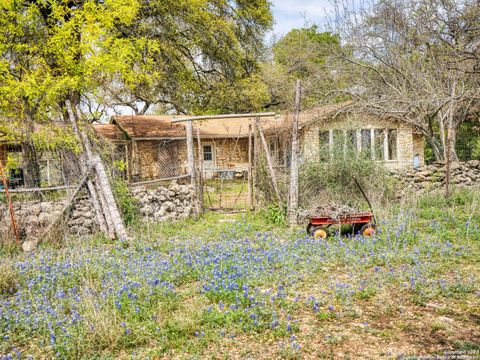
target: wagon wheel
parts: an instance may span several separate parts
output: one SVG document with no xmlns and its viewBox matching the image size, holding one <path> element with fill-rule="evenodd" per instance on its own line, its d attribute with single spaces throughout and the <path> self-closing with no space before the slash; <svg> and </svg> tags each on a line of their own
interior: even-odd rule
<svg viewBox="0 0 480 360">
<path fill-rule="evenodd" d="M 315 226 L 316 225 L 314 225 L 310 223 L 307 226 L 306 230 L 309 235 L 313 236 L 313 233 L 312 232 Z"/>
<path fill-rule="evenodd" d="M 351 232 L 353 235 L 354 236 L 359 234 L 360 232 L 361 234 L 361 228 L 365 225 L 367 225 L 364 223 L 356 223 L 352 225 Z"/>
<path fill-rule="evenodd" d="M 363 236 L 371 236 L 375 234 L 376 228 L 375 224 L 368 223 L 368 224 L 363 225 L 360 231 L 360 234 Z"/>
<path fill-rule="evenodd" d="M 317 226 L 312 229 L 312 233 L 311 234 L 314 238 L 319 239 L 325 239 L 329 237 L 329 231 L 325 228 L 321 226 Z"/>
</svg>

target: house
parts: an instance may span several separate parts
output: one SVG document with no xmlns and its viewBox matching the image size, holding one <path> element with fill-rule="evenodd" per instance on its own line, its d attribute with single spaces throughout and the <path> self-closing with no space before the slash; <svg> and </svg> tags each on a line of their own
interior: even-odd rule
<svg viewBox="0 0 480 360">
<path fill-rule="evenodd" d="M 420 166 L 424 161 L 424 138 L 414 127 L 389 117 L 346 111 L 348 104 L 337 104 L 310 109 L 301 113 L 299 122 L 301 161 L 330 161 L 343 160 L 348 152 L 361 153 L 373 160 L 381 162 L 388 168 L 397 169 L 413 167 L 413 157 L 417 155 Z M 93 125 L 96 132 L 115 145 L 112 150 L 112 161 L 122 162 L 125 177 L 132 181 L 138 181 L 176 177 L 187 173 L 187 153 L 185 124 L 172 121 L 182 116 L 158 115 L 144 115 L 140 116 L 113 116 L 108 124 Z M 249 129 L 254 122 L 254 118 L 228 118 L 194 121 L 195 157 L 202 160 L 205 178 L 242 176 L 248 169 L 248 147 Z M 261 121 L 267 140 L 270 154 L 275 166 L 280 171 L 289 167 L 290 159 L 291 134 L 289 127 L 292 119 L 291 115 L 264 117 Z M 200 151 L 197 140 L 197 133 L 200 133 Z"/>
<path fill-rule="evenodd" d="M 366 157 L 384 164 L 388 168 L 393 169 L 412 168 L 414 161 L 414 156 L 418 156 L 419 166 L 424 164 L 424 137 L 413 126 L 389 117 L 345 111 L 347 105 L 341 104 L 312 109 L 301 113 L 299 122 L 301 138 L 301 151 L 303 161 L 313 160 L 330 162 L 344 159 L 348 152 L 363 153 Z"/>
<path fill-rule="evenodd" d="M 98 124 L 93 126 L 96 132 L 115 145 L 114 158 L 123 159 L 126 165 L 126 177 L 131 180 L 137 181 L 175 177 L 187 173 L 187 155 L 186 132 L 185 124 L 171 122 L 175 119 L 181 119 L 181 116 L 165 116 L 143 115 L 141 116 L 116 116 L 112 117 L 109 124 L 104 125 Z M 231 177 L 240 176 L 248 171 L 248 148 L 249 128 L 254 118 L 219 118 L 194 122 L 195 157 L 202 160 L 205 177 L 210 178 L 218 176 Z M 265 126 L 276 121 L 275 116 L 261 120 Z M 198 145 L 197 133 L 200 133 L 200 150 Z"/>
</svg>

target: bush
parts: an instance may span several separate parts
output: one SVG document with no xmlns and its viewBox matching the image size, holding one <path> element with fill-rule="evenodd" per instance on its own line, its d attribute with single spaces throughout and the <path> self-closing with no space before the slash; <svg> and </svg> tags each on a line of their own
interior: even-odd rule
<svg viewBox="0 0 480 360">
<path fill-rule="evenodd" d="M 124 220 L 127 226 L 133 225 L 139 217 L 139 213 L 138 202 L 131 193 L 125 181 L 121 179 L 116 179 L 113 183 L 113 191 L 119 207 L 123 215 Z"/>
<path fill-rule="evenodd" d="M 0 265 L 0 273 L 2 274 L 0 277 L 0 296 L 5 296 L 14 294 L 17 291 L 19 274 L 18 275 L 11 266 L 4 264 L 6 265 Z"/>
<path fill-rule="evenodd" d="M 276 226 L 285 226 L 287 222 L 286 221 L 286 208 L 281 208 L 280 209 L 278 205 L 270 204 L 264 213 L 264 216 L 267 222 L 272 224 Z"/>
<path fill-rule="evenodd" d="M 343 151 L 334 154 L 333 158 L 338 160 L 329 161 L 305 162 L 301 165 L 299 177 L 299 188 L 300 206 L 306 209 L 330 202 L 345 204 L 355 207 L 364 208 L 368 206 L 366 202 L 354 180 L 356 178 L 372 204 L 379 205 L 385 203 L 394 196 L 394 182 L 382 165 L 367 158 L 365 155 L 354 152 L 350 153 L 343 153 Z"/>
</svg>

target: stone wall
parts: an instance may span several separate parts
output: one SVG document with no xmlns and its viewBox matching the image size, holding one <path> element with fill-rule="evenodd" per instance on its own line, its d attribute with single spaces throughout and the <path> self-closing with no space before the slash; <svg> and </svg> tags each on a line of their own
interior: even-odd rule
<svg viewBox="0 0 480 360">
<path fill-rule="evenodd" d="M 174 140 L 170 141 L 150 140 L 139 140 L 134 142 L 133 151 L 132 176 L 138 180 L 145 180 L 166 178 L 173 177 L 188 173 L 187 150 L 186 140 Z M 222 138 L 218 139 L 202 138 L 202 145 L 212 145 L 214 150 L 214 162 L 204 162 L 205 169 L 232 169 L 234 168 L 247 170 L 248 166 L 248 138 Z M 199 158 L 197 142 L 195 138 L 194 145 L 194 155 L 197 160 Z"/>
<path fill-rule="evenodd" d="M 15 202 L 14 207 L 15 215 L 22 238 L 38 237 L 42 235 L 50 223 L 59 216 L 65 204 L 65 200 L 61 201 L 42 201 Z M 79 197 L 75 203 L 65 222 L 65 232 L 69 235 L 83 235 L 95 233 L 97 226 L 93 206 L 88 198 L 84 197 Z M 10 219 L 5 204 L 0 205 L 0 218 L 5 219 L 7 224 L 10 224 Z M 0 227 L 5 227 L 5 221 L 1 221 Z"/>
<path fill-rule="evenodd" d="M 146 221 L 169 221 L 183 219 L 193 214 L 194 190 L 191 185 L 181 185 L 173 182 L 168 186 L 162 186 L 151 190 L 144 187 L 138 187 L 131 189 L 133 196 L 137 199 L 141 217 Z M 50 223 L 57 218 L 65 204 L 65 200 L 59 201 L 40 201 L 14 202 L 14 208 L 16 217 L 23 239 L 32 239 L 42 235 Z M 83 195 L 77 198 L 65 221 L 65 234 L 70 235 L 89 235 L 98 231 L 98 224 L 94 208 L 89 198 Z M 2 203 L 0 207 L 0 235 L 7 233 L 10 225 L 10 219 L 6 206 Z"/>
<path fill-rule="evenodd" d="M 399 182 L 400 196 L 407 192 L 432 191 L 443 187 L 445 183 L 446 173 L 446 166 L 444 162 L 438 162 L 431 165 L 424 166 L 415 170 L 395 171 L 391 173 Z M 451 174 L 450 183 L 455 186 L 466 187 L 480 185 L 480 160 L 474 160 L 466 162 L 451 162 Z"/>
<path fill-rule="evenodd" d="M 194 206 L 194 188 L 190 185 L 180 185 L 174 182 L 168 187 L 159 187 L 155 189 L 148 189 L 144 187 L 136 188 L 131 191 L 138 202 L 140 213 L 144 220 L 162 221 L 175 220 L 186 218 L 193 214 Z"/>
</svg>

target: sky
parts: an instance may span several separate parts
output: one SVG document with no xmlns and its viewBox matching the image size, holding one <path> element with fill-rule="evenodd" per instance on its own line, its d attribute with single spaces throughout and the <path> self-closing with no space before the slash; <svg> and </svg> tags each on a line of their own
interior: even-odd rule
<svg viewBox="0 0 480 360">
<path fill-rule="evenodd" d="M 293 28 L 298 28 L 303 26 L 306 22 L 316 24 L 320 26 L 325 25 L 328 21 L 327 14 L 333 12 L 333 6 L 329 0 L 272 0 L 272 9 L 275 21 L 273 33 L 279 37 L 285 34 Z"/>
</svg>

